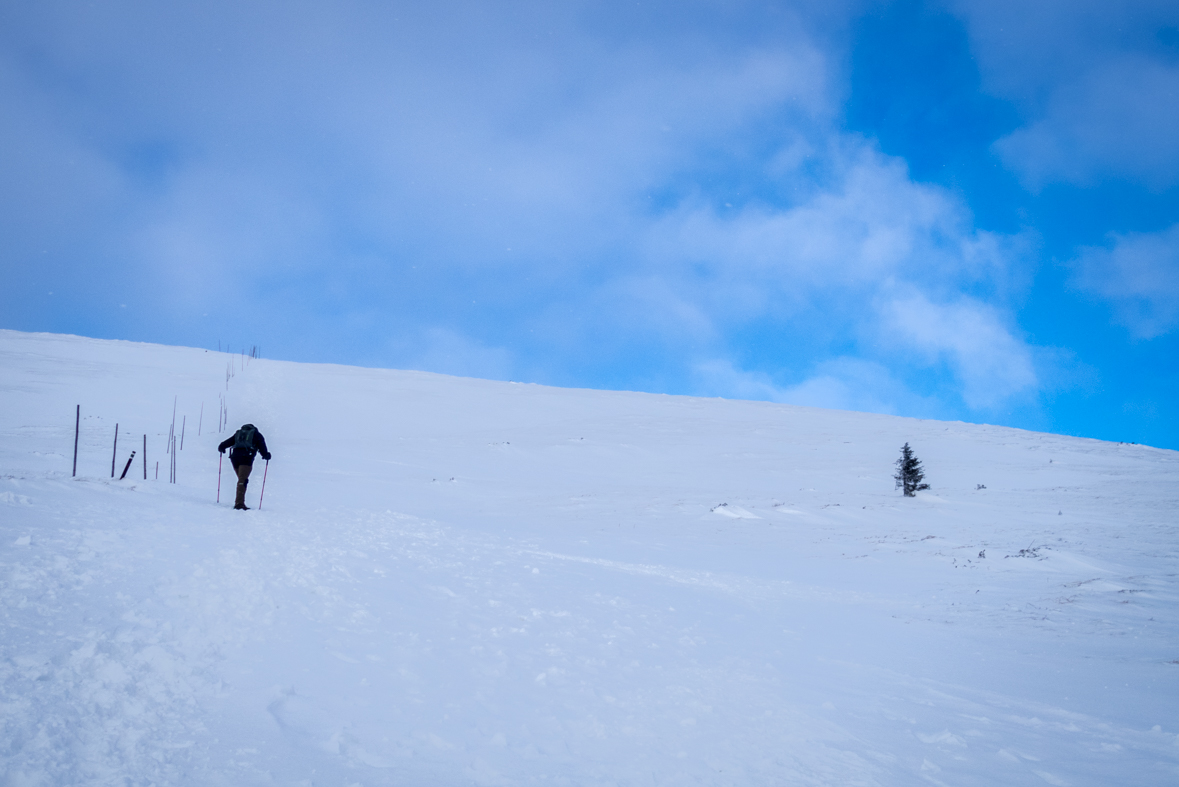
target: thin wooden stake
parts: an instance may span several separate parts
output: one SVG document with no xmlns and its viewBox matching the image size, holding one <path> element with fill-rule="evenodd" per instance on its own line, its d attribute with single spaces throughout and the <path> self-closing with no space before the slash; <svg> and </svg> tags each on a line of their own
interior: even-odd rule
<svg viewBox="0 0 1179 787">
<path fill-rule="evenodd" d="M 76 410 L 76 424 L 75 439 L 74 452 L 72 476 L 76 476 L 76 471 L 78 448 L 80 425 L 80 403 Z"/>
<path fill-rule="evenodd" d="M 173 444 L 174 440 L 174 424 L 177 404 L 176 406 L 178 396 L 174 396 L 174 411 L 169 433 L 168 446 L 169 453 L 174 448 Z"/>
</svg>

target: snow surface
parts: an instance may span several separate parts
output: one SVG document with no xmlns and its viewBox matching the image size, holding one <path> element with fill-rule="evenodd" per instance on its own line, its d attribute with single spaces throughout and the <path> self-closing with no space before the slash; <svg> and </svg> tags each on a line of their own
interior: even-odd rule
<svg viewBox="0 0 1179 787">
<path fill-rule="evenodd" d="M 1178 452 L 1016 430 L 747 402 L 552 388 L 417 373 L 245 359 L 205 350 L 0 331 L 0 783 L 7 785 L 468 785 L 902 785 L 1179 785 Z M 227 462 L 217 505 L 218 442 L 245 420 L 258 425 L 273 450 L 262 511 L 234 512 Z M 893 461 L 906 440 L 924 462 L 932 491 L 907 500 L 892 488 Z M 118 465 L 148 436 L 149 481 L 137 458 L 124 482 L 109 478 L 115 422 L 121 434 Z M 186 423 L 176 485 L 169 484 L 165 448 L 175 398 Z M 76 404 L 83 409 L 77 476 L 70 478 Z M 215 428 L 221 396 L 228 402 L 229 430 Z M 259 461 L 248 499 L 256 507 L 264 469 Z"/>
</svg>

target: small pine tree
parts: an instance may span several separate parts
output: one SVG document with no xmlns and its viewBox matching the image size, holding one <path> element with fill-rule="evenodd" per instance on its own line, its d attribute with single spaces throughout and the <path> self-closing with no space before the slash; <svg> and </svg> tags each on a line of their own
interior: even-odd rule
<svg viewBox="0 0 1179 787">
<path fill-rule="evenodd" d="M 915 457 L 907 441 L 901 449 L 901 456 L 896 463 L 898 469 L 895 475 L 896 487 L 902 489 L 905 496 L 914 496 L 916 491 L 925 490 L 929 488 L 928 484 L 922 482 L 924 475 L 920 460 Z"/>
</svg>

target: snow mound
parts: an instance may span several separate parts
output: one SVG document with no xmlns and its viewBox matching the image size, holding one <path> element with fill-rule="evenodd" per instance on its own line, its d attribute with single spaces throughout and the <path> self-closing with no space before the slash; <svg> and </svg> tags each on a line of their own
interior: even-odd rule
<svg viewBox="0 0 1179 787">
<path fill-rule="evenodd" d="M 742 519 L 760 519 L 760 517 L 739 506 L 731 505 L 727 503 L 721 503 L 711 509 L 713 513 L 729 518 Z"/>
</svg>

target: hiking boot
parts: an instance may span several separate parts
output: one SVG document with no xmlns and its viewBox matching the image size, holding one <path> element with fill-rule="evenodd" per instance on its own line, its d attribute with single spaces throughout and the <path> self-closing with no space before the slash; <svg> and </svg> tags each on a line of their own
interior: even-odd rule
<svg viewBox="0 0 1179 787">
<path fill-rule="evenodd" d="M 235 510 L 249 510 L 251 509 L 247 506 L 243 504 L 235 504 L 234 509 Z"/>
</svg>

